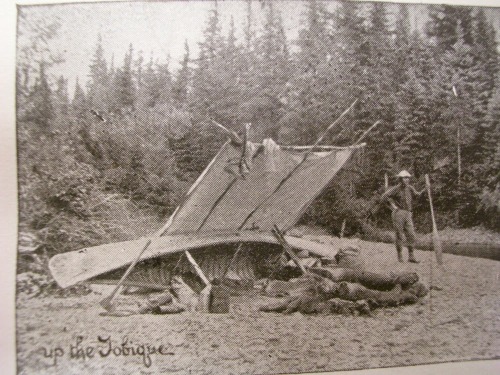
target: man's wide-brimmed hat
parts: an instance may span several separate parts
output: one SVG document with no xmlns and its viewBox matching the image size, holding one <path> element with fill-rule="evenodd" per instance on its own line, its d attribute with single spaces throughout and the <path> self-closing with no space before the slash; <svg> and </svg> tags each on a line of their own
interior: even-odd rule
<svg viewBox="0 0 500 375">
<path fill-rule="evenodd" d="M 402 178 L 409 177 L 407 178 L 412 177 L 410 173 L 408 171 L 404 170 L 402 170 L 402 171 L 398 173 L 396 177 Z"/>
</svg>

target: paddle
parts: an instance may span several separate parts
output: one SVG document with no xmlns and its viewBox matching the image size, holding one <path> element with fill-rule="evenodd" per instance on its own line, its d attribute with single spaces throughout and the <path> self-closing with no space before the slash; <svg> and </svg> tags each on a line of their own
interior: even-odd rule
<svg viewBox="0 0 500 375">
<path fill-rule="evenodd" d="M 115 288 L 111 294 L 107 297 L 100 301 L 100 305 L 107 311 L 112 311 L 114 308 L 113 301 L 122 285 L 125 280 L 131 272 L 140 259 L 143 254 L 149 247 L 152 241 L 153 240 L 149 239 L 137 257 L 124 274 Z"/>
<path fill-rule="evenodd" d="M 425 178 L 426 187 L 429 199 L 430 208 L 432 223 L 432 243 L 433 249 L 436 255 L 437 262 L 440 266 L 443 264 L 442 255 L 442 249 L 441 242 L 437 228 L 434 212 L 432 200 L 430 180 L 428 175 L 426 173 Z"/>
</svg>

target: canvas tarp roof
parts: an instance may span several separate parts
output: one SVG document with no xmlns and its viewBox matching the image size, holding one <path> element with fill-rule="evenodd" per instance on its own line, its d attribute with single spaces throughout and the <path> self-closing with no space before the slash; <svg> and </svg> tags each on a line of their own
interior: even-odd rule
<svg viewBox="0 0 500 375">
<path fill-rule="evenodd" d="M 289 150 L 278 147 L 272 142 L 264 142 L 265 146 L 249 146 L 249 172 L 240 177 L 237 163 L 241 156 L 241 148 L 229 142 L 224 145 L 189 193 L 187 198 L 174 215 L 165 234 L 198 233 L 217 231 L 234 231 L 247 230 L 270 231 L 276 224 L 283 232 L 292 227 L 299 219 L 305 210 L 349 159 L 354 150 L 364 145 L 342 148 L 331 148 L 328 152 L 309 152 L 304 162 L 306 151 Z"/>
</svg>

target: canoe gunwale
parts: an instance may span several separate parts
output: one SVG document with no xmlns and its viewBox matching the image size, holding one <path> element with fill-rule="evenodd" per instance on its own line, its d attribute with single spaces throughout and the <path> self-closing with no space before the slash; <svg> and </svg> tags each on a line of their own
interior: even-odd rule
<svg viewBox="0 0 500 375">
<path fill-rule="evenodd" d="M 137 256 L 140 249 L 147 238 L 142 239 L 109 244 L 92 247 L 56 255 L 49 262 L 49 268 L 54 278 L 59 285 L 64 288 L 86 281 L 97 276 L 129 265 Z M 227 244 L 249 243 L 262 244 L 279 244 L 275 237 L 269 232 L 240 231 L 231 233 L 223 232 L 183 235 L 168 235 L 154 238 L 150 247 L 141 257 L 141 261 L 178 253 L 188 250 L 195 252 L 206 247 Z M 314 256 L 333 258 L 337 251 L 330 246 L 293 236 L 284 236 L 292 247 L 299 250 L 306 250 Z"/>
</svg>

